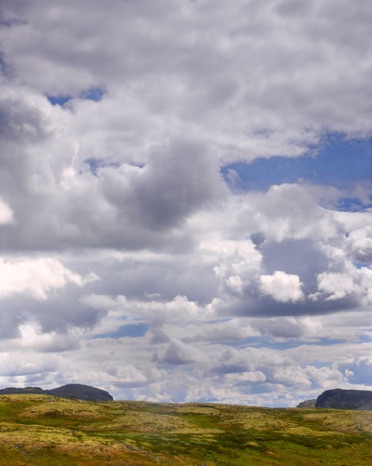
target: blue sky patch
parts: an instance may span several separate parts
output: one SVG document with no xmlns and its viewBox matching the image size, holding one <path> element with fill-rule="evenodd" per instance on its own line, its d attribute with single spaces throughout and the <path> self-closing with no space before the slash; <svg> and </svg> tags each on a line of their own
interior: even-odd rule
<svg viewBox="0 0 372 466">
<path fill-rule="evenodd" d="M 57 105 L 62 106 L 72 99 L 73 98 L 69 95 L 47 95 L 47 98 L 52 105 Z"/>
<path fill-rule="evenodd" d="M 98 102 L 100 101 L 105 93 L 105 92 L 102 88 L 98 87 L 94 87 L 84 91 L 80 94 L 80 98 L 86 100 L 92 100 Z"/>
<path fill-rule="evenodd" d="M 95 87 L 82 91 L 78 98 L 85 100 L 90 100 L 98 102 L 102 99 L 105 92 L 101 87 Z M 62 94 L 60 95 L 47 95 L 48 100 L 52 105 L 56 105 L 63 106 L 72 99 L 75 98 L 68 94 Z"/>
<path fill-rule="evenodd" d="M 372 199 L 370 196 L 369 199 L 370 202 L 366 203 L 362 202 L 360 199 L 354 198 L 343 197 L 338 199 L 337 206 L 337 210 L 343 211 L 354 212 L 362 211 L 368 208 L 372 207 Z"/>
<path fill-rule="evenodd" d="M 280 156 L 267 159 L 256 159 L 251 164 L 237 163 L 226 165 L 221 171 L 226 181 L 233 190 L 242 191 L 266 191 L 273 185 L 303 181 L 311 182 L 313 184 L 329 185 L 342 189 L 354 183 L 372 180 L 372 138 L 360 139 L 346 139 L 343 135 L 333 134 L 326 137 L 316 156 L 309 155 L 297 158 L 292 158 Z M 237 172 L 240 178 L 233 186 L 228 176 L 229 170 L 233 170 Z M 354 201 L 345 199 L 344 203 L 350 203 L 349 208 Z M 361 207 L 354 202 L 353 208 Z"/>
<path fill-rule="evenodd" d="M 300 345 L 305 345 L 307 346 L 312 345 L 317 346 L 320 344 L 323 346 L 330 346 L 337 345 L 345 343 L 345 340 L 340 339 L 322 338 L 317 338 L 313 340 L 308 340 L 300 338 L 289 338 L 275 339 L 267 337 L 250 337 L 241 342 L 235 344 L 231 344 L 228 346 L 238 346 L 243 347 L 250 346 L 258 348 L 268 348 L 276 350 L 286 350 L 294 348 Z"/>
<path fill-rule="evenodd" d="M 112 167 L 116 168 L 121 165 L 120 164 L 113 162 L 109 162 L 106 160 L 95 158 L 89 158 L 84 161 L 84 163 L 88 165 L 90 170 L 93 175 L 98 176 L 97 173 L 98 170 L 103 167 Z"/>
<path fill-rule="evenodd" d="M 129 324 L 121 326 L 117 331 L 110 333 L 104 334 L 100 334 L 97 338 L 114 338 L 127 337 L 136 338 L 144 336 L 149 329 L 149 325 L 144 323 L 139 323 L 137 324 Z"/>
</svg>

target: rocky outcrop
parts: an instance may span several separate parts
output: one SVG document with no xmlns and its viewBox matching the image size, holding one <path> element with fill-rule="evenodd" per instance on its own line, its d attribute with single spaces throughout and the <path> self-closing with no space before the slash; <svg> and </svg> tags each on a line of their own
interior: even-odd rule
<svg viewBox="0 0 372 466">
<path fill-rule="evenodd" d="M 316 403 L 316 399 L 309 399 L 311 400 L 306 400 L 302 402 L 297 405 L 297 408 L 314 408 Z"/>
<path fill-rule="evenodd" d="M 349 409 L 356 410 L 372 410 L 372 391 L 356 390 L 332 389 L 334 390 L 328 390 L 324 392 L 317 398 L 315 406 L 317 408 Z"/>
<path fill-rule="evenodd" d="M 15 388 L 11 387 L 0 390 L 0 395 L 19 394 L 33 394 L 50 395 L 58 397 L 91 401 L 112 401 L 113 399 L 112 395 L 106 391 L 101 389 L 90 386 L 78 384 L 68 384 L 60 387 L 48 390 L 44 390 L 38 387 Z"/>
</svg>

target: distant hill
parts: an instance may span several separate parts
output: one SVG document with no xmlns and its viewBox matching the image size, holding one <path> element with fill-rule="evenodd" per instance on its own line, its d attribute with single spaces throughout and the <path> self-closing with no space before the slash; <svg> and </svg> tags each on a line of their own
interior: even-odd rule
<svg viewBox="0 0 372 466">
<path fill-rule="evenodd" d="M 298 404 L 297 407 L 298 408 L 314 408 L 316 403 L 316 399 L 311 399 L 304 401 Z"/>
<path fill-rule="evenodd" d="M 315 405 L 316 408 L 350 409 L 353 410 L 372 410 L 372 391 L 356 390 L 332 389 L 334 390 L 328 390 L 322 393 L 317 399 Z"/>
<path fill-rule="evenodd" d="M 38 387 L 34 387 L 18 388 L 12 387 L 0 389 L 0 395 L 19 394 L 33 394 L 50 395 L 58 397 L 91 401 L 112 401 L 113 399 L 112 395 L 106 391 L 101 389 L 90 386 L 79 384 L 68 384 L 60 387 L 48 390 L 44 390 Z"/>
</svg>

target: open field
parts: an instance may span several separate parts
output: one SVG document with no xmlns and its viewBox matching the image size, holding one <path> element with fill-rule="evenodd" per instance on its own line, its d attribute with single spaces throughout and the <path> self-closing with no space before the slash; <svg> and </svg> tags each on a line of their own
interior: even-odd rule
<svg viewBox="0 0 372 466">
<path fill-rule="evenodd" d="M 346 411 L 315 409 L 276 409 L 208 404 L 158 404 L 120 401 L 101 403 L 68 400 L 40 395 L 6 395 L 0 397 L 0 464 L 16 466 L 107 465 L 133 465 L 144 466 L 153 464 L 199 466 L 223 465 L 227 466 L 268 465 L 296 466 L 301 465 L 318 466 L 322 465 L 353 466 L 372 464 L 372 411 Z"/>
</svg>

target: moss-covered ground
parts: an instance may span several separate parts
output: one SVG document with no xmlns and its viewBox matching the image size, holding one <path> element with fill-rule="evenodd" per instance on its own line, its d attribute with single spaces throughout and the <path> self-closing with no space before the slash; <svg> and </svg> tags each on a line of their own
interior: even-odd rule
<svg viewBox="0 0 372 466">
<path fill-rule="evenodd" d="M 14 466 L 111 465 L 144 466 L 153 464 L 199 466 L 223 465 L 228 466 L 269 465 L 356 466 L 372 464 L 372 411 L 346 411 L 315 409 L 276 409 L 210 404 L 158 404 L 120 401 L 101 403 L 68 400 L 41 395 L 5 395 L 0 397 L 0 464 Z"/>
</svg>

